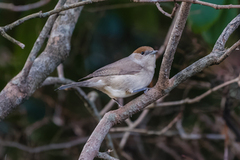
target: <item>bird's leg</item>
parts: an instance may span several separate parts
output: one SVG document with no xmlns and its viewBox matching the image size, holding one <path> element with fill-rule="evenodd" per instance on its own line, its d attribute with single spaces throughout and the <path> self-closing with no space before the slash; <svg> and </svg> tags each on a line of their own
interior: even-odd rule
<svg viewBox="0 0 240 160">
<path fill-rule="evenodd" d="M 123 107 L 124 106 L 120 104 L 117 100 L 118 99 L 112 98 L 118 105 L 119 107 Z"/>
<path fill-rule="evenodd" d="M 144 91 L 144 93 L 148 93 L 146 92 L 151 88 L 146 87 L 132 91 L 132 93 L 136 93 L 139 92 Z"/>
</svg>

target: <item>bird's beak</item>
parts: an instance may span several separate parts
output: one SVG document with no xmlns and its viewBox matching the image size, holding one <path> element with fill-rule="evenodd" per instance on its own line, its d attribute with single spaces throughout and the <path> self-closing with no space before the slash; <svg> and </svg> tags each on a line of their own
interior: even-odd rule
<svg viewBox="0 0 240 160">
<path fill-rule="evenodd" d="M 158 50 L 154 50 L 149 54 L 154 54 L 158 53 Z"/>
</svg>

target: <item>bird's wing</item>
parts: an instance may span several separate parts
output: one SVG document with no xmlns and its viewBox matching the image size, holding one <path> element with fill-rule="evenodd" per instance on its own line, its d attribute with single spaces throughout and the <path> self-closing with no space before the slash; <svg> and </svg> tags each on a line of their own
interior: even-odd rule
<svg viewBox="0 0 240 160">
<path fill-rule="evenodd" d="M 120 60 L 105 66 L 99 69 L 85 77 L 79 80 L 81 80 L 86 79 L 94 77 L 102 77 L 112 75 L 130 75 L 135 74 L 141 71 L 143 67 L 142 66 L 138 64 L 133 62 L 129 57 L 127 57 Z"/>
</svg>

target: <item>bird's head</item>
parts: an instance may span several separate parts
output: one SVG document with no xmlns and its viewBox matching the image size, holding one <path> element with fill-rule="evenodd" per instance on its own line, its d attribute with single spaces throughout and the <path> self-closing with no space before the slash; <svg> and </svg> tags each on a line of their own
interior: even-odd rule
<svg viewBox="0 0 240 160">
<path fill-rule="evenodd" d="M 132 53 L 138 53 L 144 56 L 149 55 L 149 54 L 152 55 L 156 54 L 158 51 L 153 49 L 152 47 L 147 46 L 143 46 L 138 48 Z"/>
<path fill-rule="evenodd" d="M 158 51 L 153 49 L 152 47 L 147 46 L 144 46 L 137 48 L 130 56 L 134 59 L 132 60 L 139 64 L 143 66 L 143 65 L 146 66 L 153 66 L 153 64 L 155 68 L 156 55 L 155 57 L 155 55 Z"/>
</svg>

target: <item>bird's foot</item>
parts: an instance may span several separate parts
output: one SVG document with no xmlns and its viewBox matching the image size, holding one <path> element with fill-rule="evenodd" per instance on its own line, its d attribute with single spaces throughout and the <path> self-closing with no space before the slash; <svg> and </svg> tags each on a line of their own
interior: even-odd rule
<svg viewBox="0 0 240 160">
<path fill-rule="evenodd" d="M 143 91 L 145 92 L 143 93 L 147 93 L 150 88 L 146 87 L 132 91 L 132 93 L 137 93 Z"/>
<path fill-rule="evenodd" d="M 123 105 L 118 102 L 117 99 L 113 98 L 112 98 L 115 102 L 116 103 L 117 103 L 119 107 L 123 107 Z"/>
</svg>

